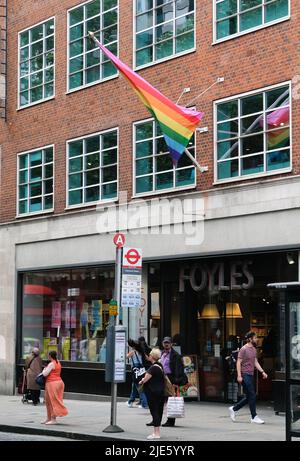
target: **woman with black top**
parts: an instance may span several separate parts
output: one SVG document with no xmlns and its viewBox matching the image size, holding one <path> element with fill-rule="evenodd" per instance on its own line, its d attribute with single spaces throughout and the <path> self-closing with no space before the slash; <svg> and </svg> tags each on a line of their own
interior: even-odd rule
<svg viewBox="0 0 300 461">
<path fill-rule="evenodd" d="M 149 439 L 160 439 L 160 429 L 163 412 L 165 396 L 164 398 L 164 374 L 163 370 L 162 365 L 158 362 L 161 356 L 161 351 L 155 347 L 151 351 L 148 357 L 152 364 L 147 371 L 145 377 L 138 383 L 143 386 L 144 391 L 147 397 L 149 408 L 153 419 L 154 433 L 146 437 Z"/>
</svg>

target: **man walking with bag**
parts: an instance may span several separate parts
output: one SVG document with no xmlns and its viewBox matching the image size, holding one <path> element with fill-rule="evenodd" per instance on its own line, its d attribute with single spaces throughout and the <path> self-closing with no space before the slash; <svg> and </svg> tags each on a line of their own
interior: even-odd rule
<svg viewBox="0 0 300 461">
<path fill-rule="evenodd" d="M 188 380 L 184 372 L 183 362 L 181 357 L 172 347 L 172 341 L 171 337 L 164 337 L 162 343 L 163 347 L 163 351 L 161 357 L 161 363 L 163 366 L 164 372 L 168 377 L 173 385 L 181 386 L 186 384 Z M 166 422 L 161 426 L 168 427 L 175 427 L 175 418 L 168 418 Z"/>
<path fill-rule="evenodd" d="M 255 368 L 262 373 L 263 379 L 267 379 L 267 375 L 261 367 L 256 357 L 257 353 L 256 351 L 257 339 L 256 333 L 250 331 L 245 336 L 247 343 L 239 350 L 237 362 L 237 380 L 240 385 L 242 383 L 245 394 L 245 397 L 235 405 L 229 408 L 230 419 L 234 422 L 236 417 L 236 412 L 248 403 L 251 414 L 251 423 L 262 424 L 265 422 L 257 416 L 256 409 L 256 394 L 254 384 L 254 370 Z"/>
</svg>

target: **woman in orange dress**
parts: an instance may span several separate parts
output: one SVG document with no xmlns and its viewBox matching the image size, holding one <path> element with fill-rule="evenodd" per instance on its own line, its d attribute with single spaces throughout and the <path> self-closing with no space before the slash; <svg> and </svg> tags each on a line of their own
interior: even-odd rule
<svg viewBox="0 0 300 461">
<path fill-rule="evenodd" d="M 66 416 L 69 413 L 63 402 L 64 384 L 60 376 L 61 374 L 61 364 L 57 359 L 57 355 L 56 351 L 50 351 L 49 354 L 50 363 L 47 366 L 42 373 L 46 379 L 45 390 L 45 400 L 47 411 L 47 419 L 41 423 L 44 424 L 57 424 L 56 417 Z"/>
</svg>

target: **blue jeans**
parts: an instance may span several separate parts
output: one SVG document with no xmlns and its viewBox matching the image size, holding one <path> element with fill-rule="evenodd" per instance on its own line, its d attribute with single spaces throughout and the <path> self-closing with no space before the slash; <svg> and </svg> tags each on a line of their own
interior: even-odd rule
<svg viewBox="0 0 300 461">
<path fill-rule="evenodd" d="M 135 398 L 140 398 L 141 404 L 143 408 L 148 408 L 148 405 L 147 398 L 144 392 L 142 392 L 139 394 L 137 386 L 133 381 L 132 386 L 132 388 L 131 393 L 129 398 L 128 403 L 131 403 L 135 401 Z"/>
<path fill-rule="evenodd" d="M 256 410 L 256 394 L 254 384 L 254 379 L 253 375 L 245 374 L 244 376 L 243 374 L 243 379 L 242 383 L 245 396 L 242 400 L 235 405 L 234 405 L 232 410 L 237 411 L 247 404 L 248 402 L 250 410 L 252 418 L 252 419 L 257 415 Z"/>
</svg>

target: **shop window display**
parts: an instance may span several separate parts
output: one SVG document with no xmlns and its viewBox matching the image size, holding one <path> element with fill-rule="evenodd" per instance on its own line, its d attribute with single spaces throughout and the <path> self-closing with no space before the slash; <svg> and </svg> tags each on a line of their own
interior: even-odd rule
<svg viewBox="0 0 300 461">
<path fill-rule="evenodd" d="M 92 268 L 58 271 L 24 273 L 22 277 L 22 306 L 23 314 L 22 337 L 22 349 L 21 354 L 24 359 L 35 345 L 40 348 L 42 358 L 46 359 L 49 350 L 57 350 L 59 359 L 66 361 L 93 362 L 105 363 L 106 357 L 106 330 L 109 319 L 109 301 L 113 298 L 114 280 L 114 267 Z"/>
</svg>

